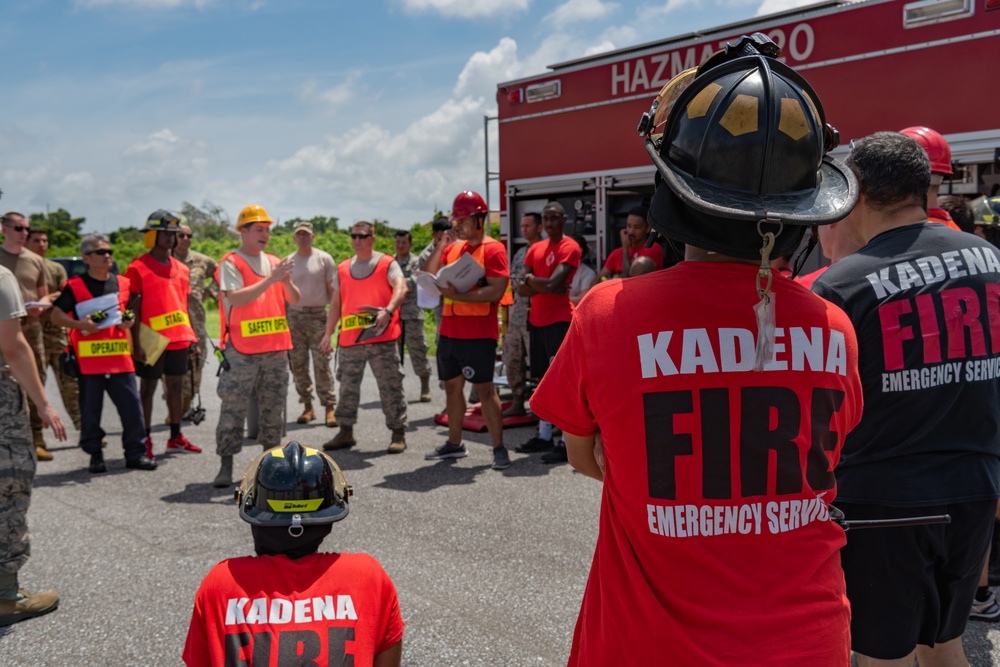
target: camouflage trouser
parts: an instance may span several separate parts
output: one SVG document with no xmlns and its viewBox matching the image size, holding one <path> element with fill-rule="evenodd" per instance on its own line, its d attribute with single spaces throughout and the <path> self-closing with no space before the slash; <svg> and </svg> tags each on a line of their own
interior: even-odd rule
<svg viewBox="0 0 1000 667">
<path fill-rule="evenodd" d="M 525 362 L 530 356 L 530 338 L 527 326 L 517 326 L 509 325 L 506 331 L 504 341 L 503 359 L 507 377 L 514 399 L 515 403 L 523 402 L 526 398 L 526 375 Z"/>
<path fill-rule="evenodd" d="M 412 366 L 416 375 L 421 378 L 429 378 L 430 370 L 427 360 L 428 348 L 424 334 L 424 320 L 411 320 L 401 320 L 402 334 L 400 338 L 400 346 L 404 343 L 409 353 Z M 402 348 L 400 348 L 400 359 L 402 359 Z"/>
<path fill-rule="evenodd" d="M 321 405 L 331 407 L 336 406 L 336 396 L 330 363 L 331 355 L 324 354 L 320 348 L 326 324 L 326 308 L 313 308 L 302 310 L 288 308 L 287 313 L 288 324 L 291 335 L 293 348 L 290 352 L 290 366 L 299 400 L 303 404 L 312 404 L 313 386 L 309 371 L 310 353 L 316 377 L 316 393 Z"/>
<path fill-rule="evenodd" d="M 44 341 L 41 322 L 36 319 L 33 320 L 29 318 L 22 325 L 22 331 L 33 352 L 42 385 L 46 382 Z M 33 443 L 43 445 L 44 441 L 42 436 L 43 424 L 33 403 L 28 399 L 30 414 L 30 425 Z"/>
<path fill-rule="evenodd" d="M 377 383 L 386 424 L 389 429 L 405 428 L 407 421 L 406 405 L 402 385 L 403 374 L 400 366 L 398 352 L 398 341 L 385 342 L 339 347 L 337 363 L 337 379 L 340 383 L 340 401 L 336 409 L 336 420 L 342 426 L 352 426 L 356 423 L 360 399 L 360 389 L 366 362 L 370 364 Z"/>
<path fill-rule="evenodd" d="M 51 368 L 59 389 L 63 404 L 78 432 L 80 428 L 79 389 L 77 379 L 66 375 L 60 370 L 59 359 L 62 349 L 54 350 L 46 349 L 46 366 Z"/>
<path fill-rule="evenodd" d="M 233 455 L 241 451 L 244 434 L 244 428 L 251 391 L 256 391 L 260 408 L 258 442 L 266 448 L 278 446 L 281 440 L 284 424 L 284 407 L 287 399 L 288 381 L 288 355 L 285 351 L 246 355 L 239 353 L 230 346 L 225 352 L 225 357 L 230 366 L 230 370 L 222 372 L 218 382 L 217 393 L 221 400 L 219 421 L 217 427 L 217 452 L 220 456 Z"/>
<path fill-rule="evenodd" d="M 30 545 L 27 524 L 27 517 L 36 465 L 35 452 L 31 438 L 26 398 L 17 383 L 7 375 L 0 375 L 0 573 L 11 575 L 17 573 L 30 556 Z"/>
</svg>

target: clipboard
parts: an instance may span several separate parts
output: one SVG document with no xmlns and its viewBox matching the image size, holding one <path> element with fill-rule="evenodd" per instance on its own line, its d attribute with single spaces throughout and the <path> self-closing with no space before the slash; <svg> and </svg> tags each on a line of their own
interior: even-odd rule
<svg viewBox="0 0 1000 667">
<path fill-rule="evenodd" d="M 145 324 L 140 322 L 139 325 L 139 344 L 145 353 L 146 356 L 145 365 L 151 366 L 155 364 L 167 347 L 170 342 L 169 338 L 157 332 Z"/>
</svg>

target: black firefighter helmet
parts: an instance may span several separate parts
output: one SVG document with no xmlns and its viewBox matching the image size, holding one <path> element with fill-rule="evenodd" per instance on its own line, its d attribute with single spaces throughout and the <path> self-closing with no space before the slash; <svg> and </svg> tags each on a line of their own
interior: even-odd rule
<svg viewBox="0 0 1000 667">
<path fill-rule="evenodd" d="M 272 448 L 257 456 L 248 467 L 236 495 L 241 518 L 252 525 L 294 528 L 309 525 L 331 524 L 346 517 L 349 512 L 348 500 L 352 491 L 339 467 L 331 457 L 320 450 L 292 441 L 282 447 Z"/>
<path fill-rule="evenodd" d="M 858 184 L 852 171 L 826 154 L 838 145 L 839 135 L 826 121 L 820 100 L 806 80 L 777 59 L 781 49 L 759 32 L 717 53 L 698 69 L 683 72 L 667 83 L 640 124 L 639 131 L 646 140 L 646 148 L 657 169 L 657 186 L 649 211 L 649 223 L 659 234 L 708 250 L 746 259 L 760 258 L 762 234 L 772 232 L 776 237 L 771 257 L 792 253 L 809 226 L 837 222 L 848 215 L 858 198 Z"/>
</svg>

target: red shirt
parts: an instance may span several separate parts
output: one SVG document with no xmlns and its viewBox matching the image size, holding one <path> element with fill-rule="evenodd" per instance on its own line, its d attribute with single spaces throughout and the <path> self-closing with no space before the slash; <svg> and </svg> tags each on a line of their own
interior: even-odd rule
<svg viewBox="0 0 1000 667">
<path fill-rule="evenodd" d="M 440 334 L 455 339 L 497 339 L 499 335 L 498 316 L 498 301 L 490 304 L 489 314 L 481 317 L 471 316 L 442 316 Z M 483 258 L 486 278 L 501 277 L 509 278 L 510 274 L 508 257 L 504 245 L 491 237 L 485 236 L 483 240 Z M 455 244 L 451 244 L 442 251 L 442 266 L 447 263 L 446 258 L 449 248 Z M 464 246 L 461 254 L 467 254 L 471 249 L 467 243 L 460 241 Z"/>
<path fill-rule="evenodd" d="M 549 278 L 558 266 L 565 263 L 572 267 L 566 280 L 567 290 L 562 293 L 537 293 L 532 296 L 529 317 L 530 324 L 538 328 L 558 322 L 569 322 L 572 318 L 573 308 L 568 296 L 568 288 L 580 264 L 581 250 L 577 242 L 571 238 L 564 236 L 556 243 L 546 240 L 533 244 L 527 252 L 524 264 L 532 274 L 540 278 Z"/>
<path fill-rule="evenodd" d="M 630 262 L 634 261 L 637 256 L 646 256 L 651 258 L 655 263 L 657 271 L 663 267 L 663 253 L 662 248 L 659 244 L 655 244 L 650 248 L 646 248 L 644 244 L 637 249 L 629 248 L 629 256 Z M 612 251 L 605 262 L 603 268 L 608 270 L 613 276 L 620 276 L 622 272 L 622 248 L 619 247 Z"/>
<path fill-rule="evenodd" d="M 226 659 L 227 642 L 239 646 L 239 664 L 273 665 L 280 648 L 298 641 L 296 654 L 303 658 L 298 664 L 348 664 L 350 655 L 357 667 L 372 665 L 374 656 L 402 640 L 403 628 L 396 591 L 389 577 L 375 559 L 365 554 L 341 553 L 317 553 L 295 560 L 282 556 L 243 557 L 226 560 L 216 565 L 203 580 L 197 592 L 182 659 L 188 667 L 205 667 L 235 664 Z"/>
<path fill-rule="evenodd" d="M 596 550 L 574 636 L 569 666 L 644 665 L 668 663 L 704 667 L 847 667 L 850 658 L 849 609 L 838 552 L 845 543 L 845 532 L 828 518 L 827 504 L 836 496 L 835 468 L 845 436 L 861 418 L 862 391 L 857 369 L 857 342 L 851 323 L 841 310 L 780 275 L 774 276 L 776 343 L 774 360 L 761 372 L 754 372 L 756 267 L 735 263 L 684 262 L 667 270 L 595 286 L 579 306 L 563 344 L 530 402 L 534 414 L 575 435 L 602 434 L 606 465 Z"/>
</svg>

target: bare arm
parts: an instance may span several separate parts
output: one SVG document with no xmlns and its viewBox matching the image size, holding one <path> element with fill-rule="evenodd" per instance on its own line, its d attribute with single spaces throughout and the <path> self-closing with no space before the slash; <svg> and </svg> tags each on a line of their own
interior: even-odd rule
<svg viewBox="0 0 1000 667">
<path fill-rule="evenodd" d="M 436 274 L 442 265 L 441 261 L 444 248 L 457 239 L 457 233 L 453 230 L 448 230 L 443 233 L 441 238 L 435 242 L 434 248 L 431 254 L 426 261 L 422 270 L 428 273 Z"/>
<path fill-rule="evenodd" d="M 536 293 L 564 293 L 567 289 L 567 284 L 569 276 L 573 269 L 571 265 L 564 262 L 558 266 L 549 278 L 540 278 L 529 273 L 525 278 L 524 283 L 526 285 Z"/>
<path fill-rule="evenodd" d="M 33 352 L 22 333 L 19 318 L 0 321 L 0 349 L 14 378 L 25 391 L 38 409 L 38 414 L 44 426 L 52 429 L 58 441 L 66 441 L 67 437 L 65 427 L 47 398 L 39 376 Z"/>
<path fill-rule="evenodd" d="M 396 644 L 374 656 L 373 667 L 400 667 L 402 651 L 402 641 L 396 642 Z"/>
<path fill-rule="evenodd" d="M 380 310 L 376 316 L 376 327 L 387 326 L 392 318 L 392 313 L 396 313 L 408 292 L 405 277 L 399 276 L 392 281 L 393 292 L 389 302 L 384 309 Z"/>
<path fill-rule="evenodd" d="M 241 307 L 247 305 L 258 298 L 270 287 L 277 282 L 284 282 L 286 289 L 286 298 L 292 304 L 298 303 L 300 296 L 298 288 L 291 284 L 290 277 L 291 265 L 287 258 L 274 267 L 270 275 L 255 284 L 234 290 L 222 291 L 231 307 Z"/>
<path fill-rule="evenodd" d="M 595 447 L 598 435 L 582 436 L 573 435 L 564 431 L 563 436 L 566 442 L 568 459 L 571 466 L 582 474 L 600 481 L 604 480 L 604 471 L 595 454 Z"/>
</svg>

